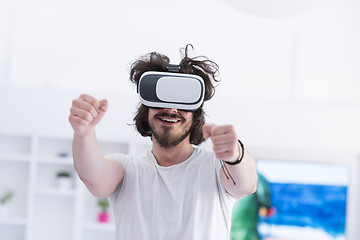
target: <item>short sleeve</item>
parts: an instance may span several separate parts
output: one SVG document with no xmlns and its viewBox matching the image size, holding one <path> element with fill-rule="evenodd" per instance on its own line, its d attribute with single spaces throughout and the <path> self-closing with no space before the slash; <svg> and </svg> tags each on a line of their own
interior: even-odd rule
<svg viewBox="0 0 360 240">
<path fill-rule="evenodd" d="M 125 171 L 129 162 L 129 157 L 127 155 L 120 153 L 113 153 L 105 155 L 106 158 L 111 158 L 117 161 L 118 161 L 123 167 Z"/>
<path fill-rule="evenodd" d="M 124 178 L 125 178 L 130 159 L 129 156 L 125 155 L 121 153 L 113 153 L 105 155 L 105 157 L 110 158 L 111 158 L 117 161 L 123 166 L 125 174 Z M 122 183 L 124 180 L 121 182 L 119 184 L 114 191 L 109 197 L 110 205 L 111 203 L 116 200 L 120 192 L 122 184 Z"/>
</svg>

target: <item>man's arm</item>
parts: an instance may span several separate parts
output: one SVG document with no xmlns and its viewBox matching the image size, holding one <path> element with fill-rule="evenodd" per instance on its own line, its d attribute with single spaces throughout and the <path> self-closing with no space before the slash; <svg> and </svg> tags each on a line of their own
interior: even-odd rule
<svg viewBox="0 0 360 240">
<path fill-rule="evenodd" d="M 124 174 L 124 170 L 120 163 L 113 159 L 104 157 L 100 149 L 95 133 L 95 127 L 102 119 L 107 109 L 108 104 L 107 100 L 101 100 L 99 101 L 91 96 L 83 94 L 81 96 L 73 101 L 70 112 L 69 121 L 74 130 L 73 147 L 73 155 L 75 168 L 80 178 L 84 183 L 88 189 L 95 197 L 102 198 L 106 198 L 112 193 L 123 178 Z"/>
<path fill-rule="evenodd" d="M 234 165 L 226 164 L 220 170 L 220 178 L 222 184 L 228 193 L 237 199 L 241 198 L 256 191 L 257 181 L 257 175 L 255 159 L 245 150 L 242 161 L 238 164 Z M 229 125 L 218 126 L 211 124 L 207 124 L 203 126 L 204 137 L 206 138 L 210 137 L 213 144 L 213 149 L 217 158 L 227 162 L 235 162 L 242 154 L 238 139 L 233 126 Z"/>
</svg>

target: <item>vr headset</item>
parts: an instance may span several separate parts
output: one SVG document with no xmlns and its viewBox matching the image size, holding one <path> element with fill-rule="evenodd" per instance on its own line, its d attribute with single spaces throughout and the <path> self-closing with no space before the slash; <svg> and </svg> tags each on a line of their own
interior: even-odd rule
<svg viewBox="0 0 360 240">
<path fill-rule="evenodd" d="M 144 72 L 140 78 L 138 85 L 138 91 L 140 102 L 146 106 L 153 108 L 174 108 L 187 111 L 196 111 L 203 103 L 205 90 L 204 81 L 200 76 L 175 72 L 167 72 L 147 71 L 149 72 Z M 179 67 L 176 65 L 169 65 L 169 71 L 174 71 L 174 66 Z"/>
</svg>

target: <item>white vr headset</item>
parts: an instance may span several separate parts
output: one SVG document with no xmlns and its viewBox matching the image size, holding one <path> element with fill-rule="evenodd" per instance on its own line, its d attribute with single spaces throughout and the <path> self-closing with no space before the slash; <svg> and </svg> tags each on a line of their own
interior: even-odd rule
<svg viewBox="0 0 360 240">
<path fill-rule="evenodd" d="M 140 102 L 146 106 L 154 108 L 175 108 L 180 110 L 193 111 L 197 110 L 203 104 L 205 88 L 203 79 L 197 75 L 179 73 L 167 72 L 147 71 L 149 72 L 144 72 L 140 78 L 138 85 L 138 91 Z"/>
</svg>

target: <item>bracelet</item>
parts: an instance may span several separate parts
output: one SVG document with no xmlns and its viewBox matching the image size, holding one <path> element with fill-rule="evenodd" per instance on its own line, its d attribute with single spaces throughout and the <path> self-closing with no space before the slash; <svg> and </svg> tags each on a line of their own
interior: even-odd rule
<svg viewBox="0 0 360 240">
<path fill-rule="evenodd" d="M 229 165 L 235 165 L 239 164 L 242 160 L 244 155 L 244 146 L 240 140 L 238 140 L 239 145 L 240 143 L 241 150 L 241 154 L 239 158 L 240 159 L 238 159 L 234 162 L 232 162 L 222 161 Z"/>
</svg>

